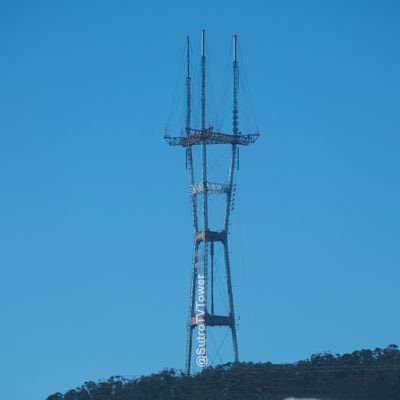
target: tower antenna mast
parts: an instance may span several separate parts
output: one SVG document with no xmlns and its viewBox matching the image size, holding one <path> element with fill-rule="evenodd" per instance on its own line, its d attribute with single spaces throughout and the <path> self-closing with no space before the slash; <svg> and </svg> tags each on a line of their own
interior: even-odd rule
<svg viewBox="0 0 400 400">
<path fill-rule="evenodd" d="M 191 86 L 190 65 L 190 39 L 188 35 L 187 38 L 187 65 L 186 86 L 186 134 L 189 135 L 189 132 L 191 124 Z"/>
</svg>

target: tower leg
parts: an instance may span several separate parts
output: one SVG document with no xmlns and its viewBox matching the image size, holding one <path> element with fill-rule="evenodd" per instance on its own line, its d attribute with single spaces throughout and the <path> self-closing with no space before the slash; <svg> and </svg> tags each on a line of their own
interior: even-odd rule
<svg viewBox="0 0 400 400">
<path fill-rule="evenodd" d="M 239 362 L 238 348 L 236 328 L 235 315 L 234 311 L 233 296 L 232 286 L 231 282 L 230 263 L 229 257 L 228 244 L 226 240 L 224 243 L 224 254 L 226 271 L 226 275 L 228 292 L 229 306 L 230 310 L 229 310 L 232 321 L 231 328 L 233 348 L 234 352 L 234 356 L 235 362 Z"/>
<path fill-rule="evenodd" d="M 193 246 L 192 266 L 191 283 L 190 295 L 189 304 L 189 308 L 187 324 L 187 338 L 186 349 L 185 372 L 190 375 L 190 370 L 191 364 L 193 332 L 194 327 L 191 324 L 191 319 L 194 314 L 195 304 L 196 278 L 196 265 L 198 258 L 198 250 L 199 244 L 195 239 Z"/>
<path fill-rule="evenodd" d="M 210 276 L 211 282 L 211 315 L 215 314 L 214 313 L 214 242 L 211 242 L 211 255 L 210 253 L 211 259 L 211 278 Z"/>
</svg>

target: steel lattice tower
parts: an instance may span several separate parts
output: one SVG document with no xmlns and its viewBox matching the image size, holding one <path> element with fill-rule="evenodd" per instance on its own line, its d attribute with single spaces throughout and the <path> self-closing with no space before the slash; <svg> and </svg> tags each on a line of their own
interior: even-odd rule
<svg viewBox="0 0 400 400">
<path fill-rule="evenodd" d="M 189 316 L 187 324 L 187 338 L 185 371 L 189 374 L 191 369 L 193 350 L 193 337 L 195 329 L 198 325 L 196 317 L 196 281 L 197 271 L 201 268 L 204 279 L 204 291 L 205 303 L 203 319 L 206 328 L 217 327 L 225 327 L 231 330 L 234 361 L 239 361 L 236 327 L 230 267 L 230 261 L 228 243 L 228 231 L 234 186 L 234 173 L 238 159 L 238 146 L 242 145 L 246 146 L 255 142 L 259 135 L 258 133 L 248 134 L 242 134 L 239 130 L 239 107 L 238 103 L 239 81 L 239 67 L 237 57 L 237 35 L 233 36 L 233 95 L 232 118 L 232 133 L 222 133 L 206 126 L 206 72 L 205 33 L 203 29 L 201 37 L 201 111 L 201 129 L 194 129 L 191 125 L 191 82 L 189 52 L 189 37 L 187 49 L 186 94 L 186 120 L 185 135 L 174 137 L 167 134 L 164 138 L 170 146 L 183 146 L 186 150 L 187 169 L 189 173 L 189 177 L 193 215 L 194 235 L 190 297 L 189 302 Z M 219 315 L 214 312 L 214 245 L 218 242 L 222 245 L 224 258 L 226 282 L 229 307 L 229 315 Z M 227 181 L 219 183 L 210 182 L 207 177 L 207 148 L 212 145 L 226 145 L 231 147 L 229 168 Z M 209 230 L 209 212 L 208 207 L 210 194 L 225 196 L 225 210 L 223 224 L 220 230 Z M 201 178 L 199 182 L 195 182 L 193 152 L 193 146 L 201 146 Z M 198 198 L 202 199 L 198 208 Z M 202 246 L 202 252 L 198 249 Z"/>
</svg>

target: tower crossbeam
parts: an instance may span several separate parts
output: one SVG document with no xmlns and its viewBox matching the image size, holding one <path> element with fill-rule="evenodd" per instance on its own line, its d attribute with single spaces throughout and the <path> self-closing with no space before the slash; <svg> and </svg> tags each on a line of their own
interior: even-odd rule
<svg viewBox="0 0 400 400">
<path fill-rule="evenodd" d="M 243 134 L 230 134 L 214 131 L 211 127 L 206 129 L 189 129 L 187 136 L 182 136 L 174 137 L 167 135 L 164 136 L 165 139 L 170 146 L 177 146 L 188 147 L 193 145 L 206 144 L 214 144 L 247 145 L 251 144 L 255 142 L 259 136 L 259 133 Z"/>
<path fill-rule="evenodd" d="M 206 182 L 205 186 L 202 181 L 201 183 L 196 184 L 191 186 L 192 192 L 192 194 L 198 194 L 202 193 L 206 191 L 209 193 L 226 193 L 230 191 L 231 189 L 230 185 L 210 182 Z"/>
</svg>

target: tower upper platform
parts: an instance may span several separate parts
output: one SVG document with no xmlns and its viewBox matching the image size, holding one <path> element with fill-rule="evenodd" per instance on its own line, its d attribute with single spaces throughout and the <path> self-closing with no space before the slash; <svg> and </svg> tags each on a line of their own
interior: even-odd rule
<svg viewBox="0 0 400 400">
<path fill-rule="evenodd" d="M 214 131 L 212 127 L 202 130 L 189 128 L 187 136 L 172 137 L 166 134 L 164 137 L 168 144 L 172 146 L 176 146 L 189 147 L 193 145 L 201 144 L 205 142 L 207 144 L 226 144 L 247 145 L 251 144 L 255 142 L 259 136 L 259 133 L 247 134 L 230 134 Z"/>
</svg>

